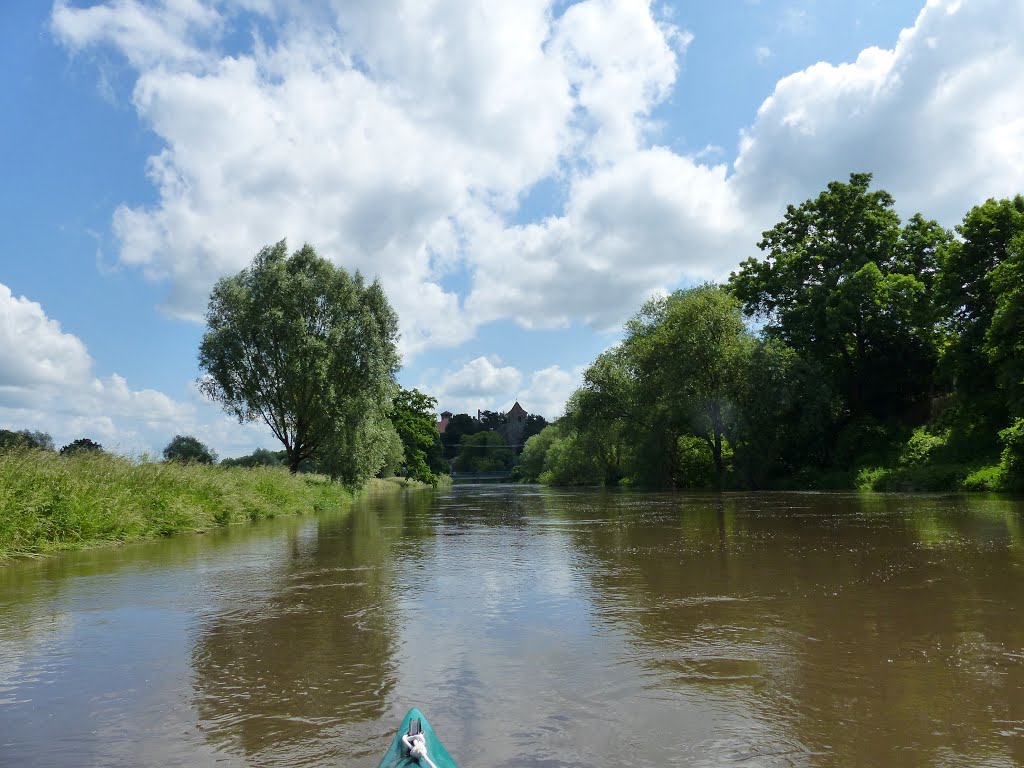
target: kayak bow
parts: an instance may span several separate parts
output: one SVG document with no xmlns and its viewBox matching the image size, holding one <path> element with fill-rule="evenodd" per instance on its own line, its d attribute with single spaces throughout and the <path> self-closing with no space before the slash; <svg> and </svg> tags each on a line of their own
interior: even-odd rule
<svg viewBox="0 0 1024 768">
<path fill-rule="evenodd" d="M 379 764 L 379 768 L 453 768 L 459 768 L 434 733 L 425 717 L 418 709 L 413 707 L 405 717 L 389 749 Z"/>
</svg>

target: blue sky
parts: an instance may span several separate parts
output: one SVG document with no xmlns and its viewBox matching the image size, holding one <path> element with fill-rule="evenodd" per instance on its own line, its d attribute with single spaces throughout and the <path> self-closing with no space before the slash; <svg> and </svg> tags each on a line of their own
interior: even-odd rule
<svg viewBox="0 0 1024 768">
<path fill-rule="evenodd" d="M 261 246 L 285 237 L 296 248 L 306 239 L 336 263 L 380 277 L 401 317 L 405 365 L 399 380 L 437 397 L 439 410 L 504 409 L 517 397 L 529 411 L 556 417 L 585 365 L 616 340 L 622 322 L 654 293 L 727 276 L 789 204 L 811 197 L 829 181 L 865 169 L 895 195 L 902 215 L 920 210 L 951 227 L 978 201 L 1024 191 L 1024 96 L 1016 84 L 1024 59 L 1024 6 L 993 0 L 734 0 L 723 2 L 385 0 L 371 4 L 350 0 L 76 0 L 0 4 L 0 137 L 5 171 L 0 180 L 6 239 L 0 263 L 0 427 L 45 429 L 60 443 L 86 435 L 126 453 L 157 452 L 175 433 L 193 433 L 227 456 L 274 444 L 265 426 L 233 424 L 194 390 L 205 299 L 215 279 L 243 268 Z"/>
</svg>

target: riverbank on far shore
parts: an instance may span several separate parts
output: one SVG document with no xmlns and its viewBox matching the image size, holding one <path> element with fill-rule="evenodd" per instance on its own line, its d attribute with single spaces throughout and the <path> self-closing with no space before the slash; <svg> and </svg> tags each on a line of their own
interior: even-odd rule
<svg viewBox="0 0 1024 768">
<path fill-rule="evenodd" d="M 45 451 L 0 452 L 0 563 L 19 557 L 44 555 L 59 551 L 108 545 L 185 533 L 202 532 L 217 527 L 276 517 L 310 514 L 347 508 L 362 491 L 381 492 L 431 486 L 402 478 L 374 479 L 361 491 L 354 491 L 319 474 L 292 474 L 283 468 L 241 468 L 167 462 L 136 462 L 107 454 L 64 457 Z"/>
</svg>

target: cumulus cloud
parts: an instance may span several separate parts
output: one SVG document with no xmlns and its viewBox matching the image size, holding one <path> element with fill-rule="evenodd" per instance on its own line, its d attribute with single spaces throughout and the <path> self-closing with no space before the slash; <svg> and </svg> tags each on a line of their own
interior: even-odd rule
<svg viewBox="0 0 1024 768">
<path fill-rule="evenodd" d="M 520 403 L 531 413 L 543 415 L 549 422 L 564 415 L 566 400 L 580 386 L 585 367 L 581 366 L 568 371 L 556 365 L 533 372 L 530 377 L 530 382 L 520 395 Z"/>
<path fill-rule="evenodd" d="M 442 377 L 438 384 L 423 388 L 438 397 L 438 408 L 456 413 L 475 413 L 479 410 L 495 410 L 506 413 L 517 400 L 530 413 L 542 415 L 551 421 L 563 414 L 566 400 L 582 381 L 583 366 L 568 371 L 555 365 L 525 375 L 514 366 L 503 366 L 498 358 L 479 357 L 465 364 L 456 371 Z"/>
<path fill-rule="evenodd" d="M 1012 75 L 1024 66 L 1024 5 L 996 0 L 929 0 L 912 27 L 902 32 L 894 49 L 868 48 L 853 62 L 835 65 L 822 62 L 782 79 L 760 108 L 753 124 L 744 134 L 732 184 L 752 211 L 759 201 L 771 201 L 756 215 L 765 222 L 785 202 L 797 202 L 815 193 L 830 179 L 844 179 L 852 171 L 874 171 L 876 183 L 892 192 L 905 213 L 920 210 L 950 226 L 986 197 L 1012 195 L 1024 188 L 1024 94 Z"/>
<path fill-rule="evenodd" d="M 121 375 L 95 376 L 91 357 L 80 339 L 63 331 L 59 323 L 47 316 L 41 305 L 24 297 L 15 297 L 7 286 L 0 284 L 0 428 L 41 430 L 52 434 L 58 447 L 80 437 L 91 437 L 110 449 L 137 455 L 145 450 L 155 455 L 177 433 L 193 434 L 223 453 L 245 453 L 266 440 L 266 433 L 257 426 L 240 426 L 217 414 L 197 398 L 183 403 L 153 389 L 133 390 Z"/>
<path fill-rule="evenodd" d="M 480 239 L 481 222 L 497 223 L 500 238 L 514 245 L 518 234 L 502 225 L 533 186 L 545 179 L 585 180 L 642 146 L 652 129 L 648 115 L 670 93 L 689 35 L 656 16 L 649 4 L 591 0 L 572 4 L 559 16 L 551 0 L 510 4 L 414 1 L 250 4 L 248 10 L 273 21 L 276 36 L 227 53 L 220 46 L 248 17 L 199 0 L 111 0 L 84 9 L 57 4 L 52 21 L 56 35 L 73 51 L 112 47 L 122 52 L 138 74 L 132 100 L 141 119 L 162 139 L 166 148 L 149 160 L 148 173 L 160 197 L 154 206 L 121 205 L 113 215 L 121 261 L 168 285 L 166 308 L 177 315 L 198 319 L 213 281 L 244 266 L 260 246 L 287 236 L 295 246 L 307 239 L 336 262 L 381 277 L 401 316 L 404 352 L 461 343 L 494 313 L 465 309 L 465 297 L 443 287 L 445 277 L 457 269 L 490 281 L 492 245 Z M 179 3 L 186 12 L 180 22 L 165 23 Z"/>
<path fill-rule="evenodd" d="M 52 17 L 55 34 L 73 51 L 112 47 L 122 52 L 137 75 L 132 100 L 140 118 L 165 144 L 147 168 L 159 198 L 149 207 L 128 201 L 113 214 L 122 262 L 167 285 L 166 308 L 180 316 L 198 318 L 214 279 L 242 268 L 261 246 L 287 236 L 295 247 L 308 240 L 338 263 L 381 277 L 401 317 L 404 353 L 463 343 L 484 323 L 509 317 L 528 329 L 582 322 L 600 328 L 617 325 L 652 293 L 681 284 L 721 278 L 754 249 L 758 233 L 777 221 L 787 203 L 799 202 L 853 171 L 871 170 L 908 213 L 918 209 L 951 225 L 986 196 L 1012 194 L 1024 187 L 1024 95 L 1014 76 L 1024 64 L 1024 5 L 996 0 L 930 0 L 893 49 L 868 48 L 852 63 L 818 63 L 781 80 L 740 135 L 734 163 L 682 155 L 662 145 L 652 114 L 674 91 L 680 60 L 692 38 L 645 2 L 525 0 L 521 3 L 405 0 L 216 3 L 211 0 L 108 0 L 83 9 L 57 3 Z M 542 182 L 564 191 L 560 208 L 526 222 L 518 218 L 520 203 Z M 796 29 L 808 21 L 798 5 L 790 5 L 789 24 Z M 452 274 L 468 275 L 468 290 L 447 288 Z"/>
</svg>

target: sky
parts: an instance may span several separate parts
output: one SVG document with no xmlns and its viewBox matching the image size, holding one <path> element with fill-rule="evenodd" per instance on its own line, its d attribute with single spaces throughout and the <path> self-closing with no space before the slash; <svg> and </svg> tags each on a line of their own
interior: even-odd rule
<svg viewBox="0 0 1024 768">
<path fill-rule="evenodd" d="M 588 363 L 620 339 L 622 325 L 649 297 L 728 276 L 786 210 L 853 172 L 871 171 L 905 218 L 918 211 L 952 228 L 978 202 L 1024 192 L 1024 2 L 1017 0 L 578 0 L 60 0 L 54 2 L 0 2 L 0 200 L 5 238 L 0 253 L 0 428 L 47 430 L 59 445 L 87 436 L 125 455 L 157 454 L 175 434 L 192 434 L 226 457 L 277 446 L 265 424 L 238 424 L 199 394 L 197 354 L 209 292 L 216 280 L 244 269 L 261 247 L 286 239 L 293 250 L 308 242 L 334 263 L 380 280 L 401 320 L 402 383 L 436 397 L 439 411 L 507 410 L 517 399 L 528 412 L 557 418 Z"/>
</svg>

